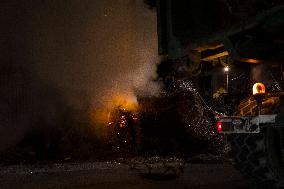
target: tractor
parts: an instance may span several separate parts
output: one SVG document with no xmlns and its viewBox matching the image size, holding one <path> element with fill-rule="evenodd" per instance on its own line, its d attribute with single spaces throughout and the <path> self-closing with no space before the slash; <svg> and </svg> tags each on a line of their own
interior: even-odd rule
<svg viewBox="0 0 284 189">
<path fill-rule="evenodd" d="M 165 58 L 170 70 L 172 70 L 171 74 L 162 77 L 166 87 L 173 88 L 172 83 L 181 83 L 190 89 L 190 87 L 186 81 L 191 80 L 191 85 L 195 87 L 200 103 L 206 110 L 206 117 L 214 118 L 214 124 L 205 124 L 221 135 L 226 137 L 230 144 L 235 166 L 246 178 L 266 188 L 279 187 L 284 185 L 284 69 L 283 64 L 284 56 L 284 6 L 282 0 L 214 0 L 210 1 L 204 0 L 160 0 L 152 1 L 148 0 L 148 4 L 155 7 L 157 11 L 157 19 L 159 54 Z M 188 113 L 185 106 L 191 106 L 191 103 L 182 103 L 179 107 L 179 115 Z M 192 122 L 196 128 L 205 125 L 201 122 Z M 183 98 L 195 98 L 196 96 L 185 96 Z M 200 114 L 197 109 L 190 112 Z"/>
</svg>

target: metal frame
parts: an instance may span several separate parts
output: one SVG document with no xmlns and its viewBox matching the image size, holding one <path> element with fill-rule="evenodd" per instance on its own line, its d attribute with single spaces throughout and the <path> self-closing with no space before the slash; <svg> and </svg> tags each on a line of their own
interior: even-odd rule
<svg viewBox="0 0 284 189">
<path fill-rule="evenodd" d="M 217 118 L 218 122 L 222 122 L 222 129 L 223 130 L 218 133 L 230 134 L 237 133 L 259 133 L 261 127 L 266 127 L 270 126 L 277 127 L 283 127 L 284 125 L 278 121 L 277 120 L 277 114 L 264 114 L 266 115 L 252 116 L 229 116 L 221 117 Z"/>
</svg>

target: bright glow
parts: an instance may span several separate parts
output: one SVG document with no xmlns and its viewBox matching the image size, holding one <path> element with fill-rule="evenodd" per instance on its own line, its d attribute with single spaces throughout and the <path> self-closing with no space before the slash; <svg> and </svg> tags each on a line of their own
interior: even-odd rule
<svg viewBox="0 0 284 189">
<path fill-rule="evenodd" d="M 258 64 L 262 62 L 261 61 L 256 59 L 255 59 L 241 58 L 240 61 L 254 64 Z"/>
<path fill-rule="evenodd" d="M 250 63 L 256 63 L 254 64 L 259 63 L 260 63 L 260 61 L 255 59 L 247 59 L 247 62 Z"/>
<path fill-rule="evenodd" d="M 264 94 L 265 94 L 265 85 L 262 83 L 255 83 L 253 86 L 253 95 Z"/>
<path fill-rule="evenodd" d="M 217 131 L 220 132 L 222 131 L 222 122 L 219 121 L 216 123 Z"/>
<path fill-rule="evenodd" d="M 124 111 L 130 111 L 134 113 L 136 113 L 138 110 L 138 104 L 137 100 L 130 97 L 126 95 L 121 94 L 121 95 L 118 94 L 112 98 L 110 102 L 106 103 L 106 106 L 104 107 L 99 108 L 93 107 L 90 110 L 90 116 L 94 125 L 94 126 L 99 127 L 97 126 L 102 125 L 106 126 L 107 125 L 112 126 L 113 124 L 113 120 L 112 113 L 119 108 Z M 122 128 L 125 123 L 124 119 L 126 118 L 124 117 L 122 117 Z"/>
<path fill-rule="evenodd" d="M 136 99 L 133 99 L 125 95 L 121 94 L 121 95 L 118 94 L 112 98 L 112 101 L 109 107 L 112 109 L 114 108 L 121 107 L 121 108 L 124 112 L 125 110 L 132 111 L 136 111 L 138 107 L 138 104 Z"/>
<path fill-rule="evenodd" d="M 225 68 L 224 66 L 224 71 L 227 72 L 229 71 L 229 67 L 227 65 Z"/>
<path fill-rule="evenodd" d="M 119 122 L 120 128 L 122 128 L 126 127 L 127 121 L 125 116 L 123 114 L 120 118 Z"/>
</svg>

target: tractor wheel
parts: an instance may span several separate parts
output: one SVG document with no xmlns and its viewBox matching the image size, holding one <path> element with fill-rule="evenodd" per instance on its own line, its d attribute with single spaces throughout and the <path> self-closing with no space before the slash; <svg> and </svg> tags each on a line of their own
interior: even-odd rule
<svg viewBox="0 0 284 189">
<path fill-rule="evenodd" d="M 245 178 L 249 178 L 254 183 L 264 188 L 272 188 L 283 187 L 284 181 L 284 168 L 283 163 L 284 157 L 283 150 L 284 134 L 284 130 L 280 129 L 276 129 L 272 127 L 263 127 L 259 134 L 236 134 L 229 136 L 229 140 L 231 143 L 231 151 L 235 161 L 235 167 L 243 174 Z M 256 109 L 256 105 L 255 101 L 251 98 L 247 98 L 242 101 L 239 106 L 236 115 L 253 115 Z M 279 106 L 280 102 L 280 97 L 270 97 L 263 100 L 262 114 L 274 113 Z"/>
</svg>

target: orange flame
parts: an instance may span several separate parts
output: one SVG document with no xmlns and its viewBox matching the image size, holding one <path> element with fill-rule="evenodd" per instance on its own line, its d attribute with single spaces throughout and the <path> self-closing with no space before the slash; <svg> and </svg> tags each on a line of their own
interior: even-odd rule
<svg viewBox="0 0 284 189">
<path fill-rule="evenodd" d="M 255 83 L 253 86 L 253 95 L 264 94 L 265 94 L 265 85 L 264 84 L 259 82 L 260 83 Z"/>
<path fill-rule="evenodd" d="M 135 113 L 138 111 L 138 104 L 136 99 L 128 97 L 129 96 L 123 95 L 117 95 L 113 97 L 112 97 L 105 107 L 99 108 L 93 107 L 90 111 L 90 116 L 94 123 L 109 124 L 107 125 L 112 126 L 113 123 L 111 119 L 111 113 L 115 108 L 119 107 L 123 110 L 131 111 Z"/>
<path fill-rule="evenodd" d="M 133 99 L 129 97 L 121 95 L 117 95 L 113 97 L 111 103 L 111 108 L 117 107 L 119 106 L 125 110 L 136 111 L 137 111 L 138 105 L 137 101 L 135 100 L 137 99 Z"/>
</svg>

